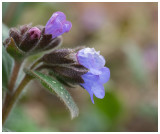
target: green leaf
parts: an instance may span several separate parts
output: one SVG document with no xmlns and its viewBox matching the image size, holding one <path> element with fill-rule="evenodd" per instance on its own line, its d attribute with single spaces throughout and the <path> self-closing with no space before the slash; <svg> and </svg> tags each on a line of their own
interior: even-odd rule
<svg viewBox="0 0 160 134">
<path fill-rule="evenodd" d="M 5 88 L 6 90 L 7 86 L 10 76 L 13 66 L 13 60 L 10 56 L 6 51 L 3 45 L 2 46 L 2 86 L 4 90 Z M 8 33 L 8 29 L 4 24 L 3 27 L 3 33 L 2 31 L 3 41 L 6 37 L 7 39 Z"/>
<path fill-rule="evenodd" d="M 26 69 L 24 71 L 29 75 L 33 77 L 34 78 L 38 79 L 44 87 L 53 94 L 55 92 L 59 98 L 63 101 L 69 110 L 70 110 L 71 116 L 73 118 L 77 116 L 78 116 L 79 111 L 77 106 L 69 93 L 61 84 L 61 83 L 54 79 L 52 77 L 39 72 Z"/>
<path fill-rule="evenodd" d="M 15 43 L 13 38 L 11 36 L 10 41 L 7 47 L 6 46 L 6 51 L 17 60 L 19 60 L 23 59 L 23 58 L 25 54 L 25 53 L 18 48 Z"/>
</svg>

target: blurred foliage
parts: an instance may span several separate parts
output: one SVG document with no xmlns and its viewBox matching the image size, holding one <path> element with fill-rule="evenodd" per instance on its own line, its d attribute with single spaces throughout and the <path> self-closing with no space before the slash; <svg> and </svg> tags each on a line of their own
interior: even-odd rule
<svg viewBox="0 0 160 134">
<path fill-rule="evenodd" d="M 152 120 L 153 120 L 158 123 L 158 108 L 150 104 L 142 104 L 144 105 L 140 104 L 142 105 L 138 106 L 139 112 L 140 110 L 140 115 L 151 119 Z"/>
<path fill-rule="evenodd" d="M 5 89 L 7 89 L 7 84 L 9 80 L 11 72 L 13 65 L 13 60 L 10 56 L 6 51 L 3 45 L 2 46 L 2 56 L 3 54 L 2 59 L 2 74 L 3 78 L 2 81 L 2 85 L 3 89 L 7 90 Z M 3 23 L 2 26 L 3 29 L 2 32 L 3 30 L 2 35 L 2 39 L 4 42 L 4 39 L 8 37 L 8 33 L 9 31 L 7 27 L 7 25 L 6 27 Z"/>
<path fill-rule="evenodd" d="M 9 27 L 15 27 L 24 24 L 32 23 L 34 25 L 45 25 L 54 11 L 61 11 L 65 13 L 67 17 L 72 23 L 72 30 L 68 33 L 63 35 L 63 42 L 62 47 L 71 47 L 82 46 L 93 47 L 97 50 L 99 50 L 106 60 L 106 66 L 110 68 L 111 76 L 109 83 L 105 84 L 106 94 L 104 99 L 98 99 L 94 96 L 95 104 L 92 104 L 88 92 L 77 86 L 75 89 L 67 89 L 79 107 L 79 116 L 73 120 L 71 120 L 63 104 L 54 96 L 44 90 L 42 86 L 35 81 L 33 82 L 26 88 L 24 96 L 21 97 L 19 107 L 16 107 L 6 124 L 6 128 L 12 131 L 88 131 L 102 131 L 158 131 L 158 3 L 92 3 L 24 3 L 11 3 L 3 2 L 2 5 L 3 23 Z M 28 66 L 37 56 L 29 58 L 23 66 Z M 22 76 L 22 72 L 18 75 Z M 2 32 L 5 32 L 4 27 Z"/>
<path fill-rule="evenodd" d="M 145 65 L 145 62 L 144 64 L 142 53 L 140 48 L 138 48 L 139 46 L 135 44 L 129 43 L 131 44 L 128 44 L 125 48 L 124 46 L 124 51 L 126 55 L 128 65 L 131 69 L 133 77 L 133 80 L 134 78 L 137 83 L 138 81 L 138 84 L 144 85 L 145 82 L 146 84 L 148 77 Z M 133 51 L 130 51 L 131 50 Z"/>
<path fill-rule="evenodd" d="M 121 113 L 122 109 L 122 105 L 118 99 L 118 98 L 115 94 L 114 92 L 106 92 L 105 96 L 103 100 L 96 99 L 96 104 L 98 109 L 102 111 L 109 122 L 115 122 L 115 119 L 116 121 Z"/>
<path fill-rule="evenodd" d="M 13 132 L 34 132 L 41 131 L 45 131 L 45 128 L 44 130 L 42 129 L 37 125 L 36 124 L 32 118 L 28 116 L 22 108 L 17 106 L 16 109 L 15 107 L 11 114 L 9 120 L 8 119 L 4 127 L 5 128 L 6 128 Z"/>
<path fill-rule="evenodd" d="M 106 121 L 106 120 L 103 119 L 103 114 L 101 112 L 97 111 L 98 110 L 94 108 L 90 110 L 93 112 L 87 113 L 87 112 L 82 114 L 80 118 L 78 119 L 75 127 L 75 131 L 82 132 L 88 132 L 95 131 L 93 132 L 106 131 L 108 129 L 108 125 Z"/>
<path fill-rule="evenodd" d="M 4 24 L 2 22 L 2 41 L 4 41 L 9 35 L 9 31 L 8 27 Z"/>
</svg>

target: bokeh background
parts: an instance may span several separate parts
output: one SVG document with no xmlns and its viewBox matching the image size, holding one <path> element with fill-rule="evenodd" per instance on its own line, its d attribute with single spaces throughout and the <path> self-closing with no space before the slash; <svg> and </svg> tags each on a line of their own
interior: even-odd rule
<svg viewBox="0 0 160 134">
<path fill-rule="evenodd" d="M 79 116 L 71 121 L 69 113 L 64 104 L 55 96 L 50 94 L 42 87 L 38 81 L 33 81 L 27 88 L 9 117 L 5 126 L 12 131 L 60 131 L 115 131 L 158 131 L 158 3 L 76 3 L 10 3 L 2 2 L 3 10 L 3 23 L 9 27 L 16 27 L 20 25 L 31 23 L 34 25 L 45 25 L 48 20 L 51 16 L 53 12 L 60 11 L 64 12 L 69 20 L 71 21 L 73 26 L 70 32 L 63 35 L 63 41 L 62 48 L 81 46 L 94 47 L 97 51 L 99 50 L 106 60 L 106 66 L 110 68 L 111 74 L 110 81 L 103 86 L 105 86 L 106 94 L 104 99 L 98 99 L 94 96 L 95 104 L 92 104 L 89 95 L 87 91 L 78 86 L 71 89 L 67 88 L 73 97 L 79 108 L 80 112 Z M 32 63 L 32 60 L 27 61 Z"/>
</svg>

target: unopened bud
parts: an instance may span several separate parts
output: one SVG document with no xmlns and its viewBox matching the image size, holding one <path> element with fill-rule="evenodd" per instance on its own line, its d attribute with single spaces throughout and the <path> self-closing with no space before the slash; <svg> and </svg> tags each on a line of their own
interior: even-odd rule
<svg viewBox="0 0 160 134">
<path fill-rule="evenodd" d="M 59 50 L 55 50 L 48 54 L 46 54 L 42 57 L 42 61 L 48 64 L 65 64 L 74 63 L 75 62 L 74 59 L 70 58 L 67 58 L 70 56 L 67 56 L 74 52 L 72 49 L 57 49 Z"/>
<path fill-rule="evenodd" d="M 30 35 L 30 39 L 32 40 L 35 39 L 39 39 L 41 35 L 41 31 L 36 27 L 33 27 L 28 31 Z"/>
<path fill-rule="evenodd" d="M 55 74 L 59 76 L 59 78 L 62 78 L 60 79 L 67 81 L 65 82 L 74 83 L 84 83 L 84 81 L 81 76 L 89 71 L 84 67 L 80 68 L 78 68 L 71 66 L 67 67 L 63 66 L 54 66 L 53 65 L 52 70 Z"/>
<path fill-rule="evenodd" d="M 20 34 L 18 30 L 14 28 L 11 28 L 9 33 L 10 37 L 12 37 L 17 45 L 19 44 L 21 39 L 20 38 Z"/>
</svg>

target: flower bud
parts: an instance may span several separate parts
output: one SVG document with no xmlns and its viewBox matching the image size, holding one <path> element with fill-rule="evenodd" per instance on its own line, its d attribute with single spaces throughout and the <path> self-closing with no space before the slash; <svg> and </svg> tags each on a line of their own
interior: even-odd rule
<svg viewBox="0 0 160 134">
<path fill-rule="evenodd" d="M 41 35 L 41 31 L 36 27 L 31 27 L 33 28 L 28 29 L 28 31 L 26 31 L 26 32 L 22 38 L 22 40 L 19 46 L 23 51 L 27 52 L 36 46 Z"/>
<path fill-rule="evenodd" d="M 62 36 L 59 36 L 55 38 L 48 44 L 49 45 L 45 47 L 45 50 L 49 50 L 50 49 L 55 48 L 61 45 L 62 41 Z"/>
<path fill-rule="evenodd" d="M 62 12 L 57 12 L 53 13 L 53 14 L 47 23 L 45 27 L 45 34 L 52 34 L 52 38 L 54 38 L 61 35 L 66 32 L 69 32 L 72 26 L 72 23 L 66 20 L 66 17 L 64 13 Z"/>
<path fill-rule="evenodd" d="M 11 28 L 9 34 L 10 37 L 12 37 L 17 45 L 20 43 L 21 37 L 20 39 L 20 34 L 18 30 L 14 28 Z"/>
<path fill-rule="evenodd" d="M 59 50 L 55 50 L 48 54 L 46 54 L 42 57 L 42 61 L 47 64 L 53 64 L 51 65 L 58 64 L 67 64 L 74 63 L 75 62 L 73 58 L 70 57 L 69 59 L 69 55 L 71 55 L 75 52 L 74 51 L 73 49 L 57 49 Z"/>
<path fill-rule="evenodd" d="M 61 12 L 57 12 L 55 13 L 54 13 L 47 23 L 45 27 L 43 26 L 32 27 L 32 25 L 31 24 L 20 26 L 19 29 L 15 28 L 11 28 L 10 31 L 9 38 L 6 39 L 3 43 L 3 44 L 6 48 L 9 54 L 14 58 L 21 60 L 30 55 L 39 52 L 55 48 L 60 45 L 62 41 L 62 37 L 59 35 L 61 35 L 66 32 L 69 32 L 72 26 L 71 22 L 67 21 L 66 18 L 65 14 Z M 14 57 L 15 54 L 10 54 L 11 49 L 13 49 L 12 52 L 13 52 L 14 48 L 17 48 L 15 53 L 24 53 L 19 57 Z M 11 44 L 7 44 L 11 42 L 13 43 Z M 11 47 L 12 45 L 13 48 L 7 48 L 10 47 Z M 16 46 L 13 47 L 13 44 L 14 45 Z"/>
<path fill-rule="evenodd" d="M 37 27 L 33 27 L 29 30 L 30 38 L 31 40 L 38 39 L 40 38 L 41 32 Z"/>
<path fill-rule="evenodd" d="M 69 66 L 62 66 L 56 65 L 58 66 L 43 66 L 48 69 L 49 69 L 53 72 L 55 76 L 62 80 L 67 82 L 68 83 L 75 84 L 84 83 L 84 81 L 81 76 L 89 71 L 84 67 L 82 65 L 81 68 L 76 68 L 76 67 L 71 65 Z"/>
<path fill-rule="evenodd" d="M 32 25 L 33 24 L 25 24 L 27 25 L 23 25 L 19 27 L 20 34 L 23 35 L 30 29 L 31 29 Z"/>
<path fill-rule="evenodd" d="M 18 60 L 21 60 L 25 58 L 25 57 L 35 53 L 47 50 L 52 49 L 60 45 L 62 41 L 62 39 L 63 38 L 59 37 L 53 39 L 51 34 L 46 34 L 44 33 L 45 29 L 43 26 L 31 27 L 31 25 L 23 25 L 22 27 L 21 25 L 19 29 L 15 28 L 11 28 L 9 34 L 9 38 L 6 39 L 3 43 L 8 53 L 14 58 Z M 18 56 L 17 57 L 15 53 L 17 53 Z M 21 56 L 18 53 L 22 53 Z M 13 51 L 15 51 L 14 53 L 13 55 Z M 10 44 L 11 43 L 13 44 Z"/>
</svg>

